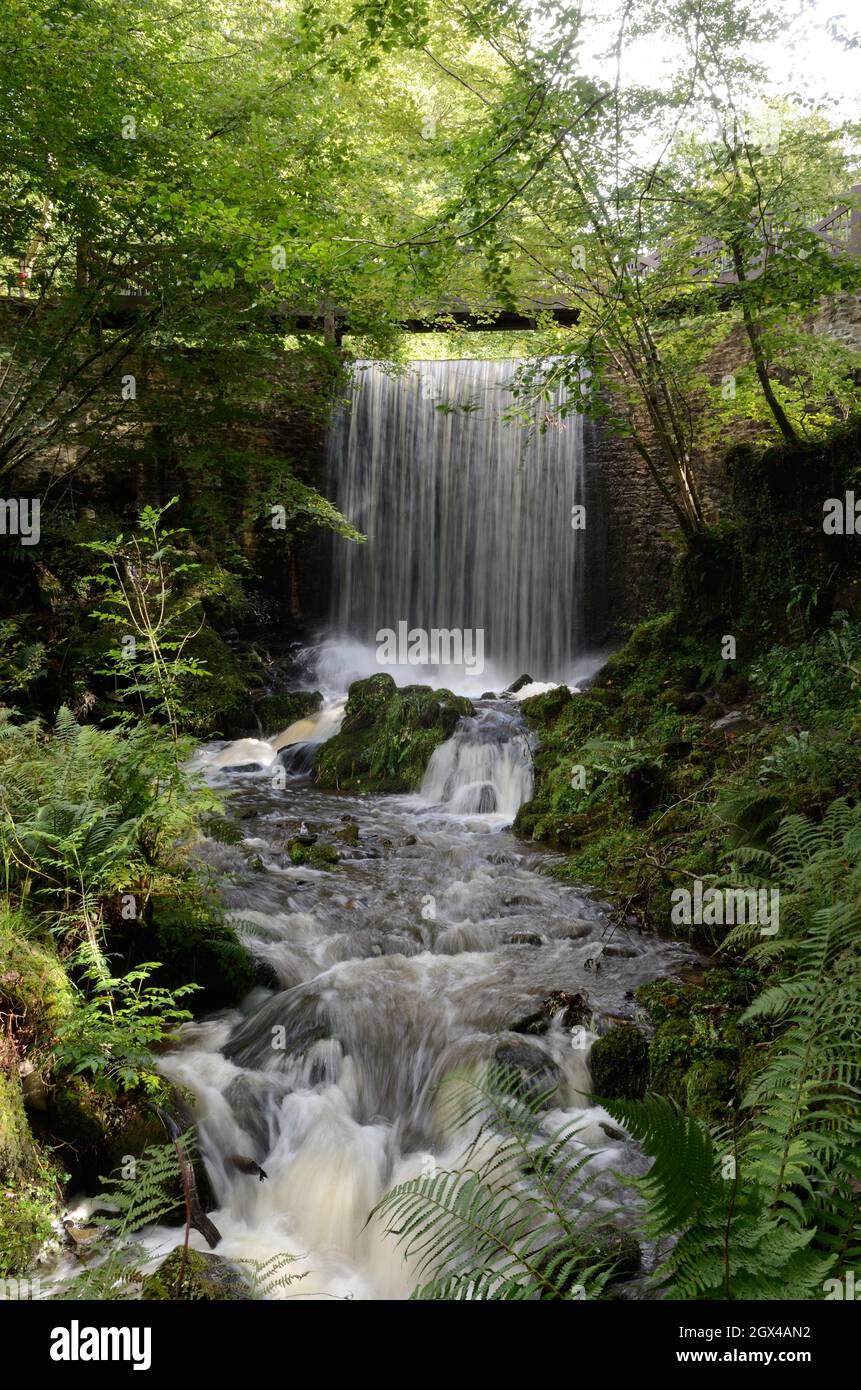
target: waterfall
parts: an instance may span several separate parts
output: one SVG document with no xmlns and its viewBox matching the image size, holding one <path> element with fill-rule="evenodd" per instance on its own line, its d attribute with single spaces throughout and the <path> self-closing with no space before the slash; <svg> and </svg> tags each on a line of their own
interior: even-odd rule
<svg viewBox="0 0 861 1390">
<path fill-rule="evenodd" d="M 421 797 L 430 804 L 442 806 L 452 813 L 465 815 L 498 814 L 511 821 L 522 803 L 531 798 L 533 783 L 532 750 L 530 736 L 521 721 L 505 713 L 484 709 L 475 717 L 462 719 L 452 737 L 433 751 L 421 788 Z"/>
<path fill-rule="evenodd" d="M 405 374 L 379 363 L 358 364 L 350 404 L 340 412 L 330 433 L 328 466 L 332 501 L 368 539 L 362 546 L 338 539 L 335 545 L 331 619 L 336 630 L 371 645 L 380 629 L 396 629 L 404 620 L 411 629 L 483 631 L 485 659 L 495 681 L 528 672 L 538 679 L 569 680 L 578 653 L 588 645 L 587 599 L 590 565 L 585 531 L 572 527 L 572 507 L 588 505 L 583 419 L 578 413 L 558 422 L 559 397 L 542 405 L 530 428 L 503 420 L 514 399 L 509 386 L 520 364 L 514 360 L 463 360 L 413 363 Z"/>
</svg>

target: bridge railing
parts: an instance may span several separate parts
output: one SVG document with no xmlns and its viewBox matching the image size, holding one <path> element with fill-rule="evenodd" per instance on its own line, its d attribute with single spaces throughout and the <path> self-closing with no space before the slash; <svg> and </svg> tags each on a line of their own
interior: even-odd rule
<svg viewBox="0 0 861 1390">
<path fill-rule="evenodd" d="M 848 199 L 823 218 L 805 226 L 805 230 L 815 235 L 833 255 L 845 253 L 861 256 L 861 184 L 853 186 Z M 729 249 L 720 238 L 703 235 L 692 252 L 689 274 L 691 280 L 718 285 L 739 284 L 739 278 Z M 761 248 L 746 264 L 744 274 L 744 280 L 754 280 L 760 277 L 770 261 L 782 253 L 790 229 L 788 225 L 781 227 L 768 218 Z M 660 268 L 663 261 L 661 251 L 634 256 L 625 266 L 629 274 L 646 275 Z"/>
<path fill-rule="evenodd" d="M 75 281 L 80 290 L 105 284 L 125 305 L 144 304 L 170 291 L 170 264 L 176 253 L 170 248 L 129 247 L 120 255 L 82 240 L 77 247 Z M 431 306 L 417 305 L 411 310 L 408 325 L 412 331 L 426 331 L 428 321 L 448 319 L 473 328 L 487 327 L 494 315 L 510 327 L 526 327 L 547 312 L 562 324 L 577 316 L 569 301 L 557 297 L 523 302 L 516 312 L 507 312 L 492 304 L 475 308 L 457 300 Z M 853 187 L 846 201 L 804 229 L 814 234 L 833 255 L 847 254 L 861 256 L 861 183 Z M 728 248 L 722 239 L 704 233 L 689 256 L 686 275 L 690 282 L 708 285 L 736 285 L 740 281 Z M 285 318 L 293 318 L 300 329 L 323 328 L 327 336 L 340 337 L 347 316 L 342 309 L 329 305 L 324 309 L 282 307 Z M 769 222 L 764 230 L 762 248 L 745 264 L 744 279 L 753 281 L 761 276 L 770 262 L 783 251 L 789 229 Z M 38 272 L 22 261 L 17 272 L 6 276 L 7 295 L 31 299 L 38 290 Z M 665 259 L 660 250 L 634 255 L 624 266 L 630 275 L 646 276 L 660 269 Z"/>
</svg>

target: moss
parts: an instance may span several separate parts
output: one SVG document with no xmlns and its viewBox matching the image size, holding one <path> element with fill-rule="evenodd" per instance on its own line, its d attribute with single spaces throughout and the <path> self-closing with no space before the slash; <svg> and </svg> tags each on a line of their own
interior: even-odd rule
<svg viewBox="0 0 861 1390">
<path fill-rule="evenodd" d="M 174 1301 L 178 1297 L 180 1301 L 211 1301 L 216 1302 L 249 1300 L 252 1296 L 251 1286 L 241 1272 L 221 1256 L 189 1249 L 186 1253 L 184 1269 L 182 1249 L 175 1249 L 162 1263 L 156 1271 L 145 1278 L 142 1285 L 141 1298 L 147 1301 Z M 178 1284 L 182 1270 L 182 1284 Z"/>
<path fill-rule="evenodd" d="M 259 700 L 256 705 L 256 711 L 265 737 L 269 737 L 282 731 L 298 720 L 307 718 L 316 713 L 322 704 L 322 697 L 319 692 L 309 691 L 293 691 L 268 695 Z"/>
<path fill-rule="evenodd" d="M 635 1025 L 625 1024 L 613 1028 L 593 1044 L 589 1057 L 593 1088 L 597 1096 L 608 1099 L 620 1098 L 635 1099 L 642 1097 L 646 1089 L 649 1067 L 649 1048 L 643 1033 Z"/>
<path fill-rule="evenodd" d="M 686 1100 L 686 1076 L 693 1057 L 693 1040 L 689 1019 L 672 1019 L 657 1029 L 651 1044 L 649 1082 L 649 1088 L 683 1105 Z"/>
<path fill-rule="evenodd" d="M 368 678 L 353 683 L 349 689 L 347 702 L 341 728 L 342 733 L 348 734 L 374 728 L 397 693 L 397 688 L 393 677 L 385 673 L 378 673 Z"/>
<path fill-rule="evenodd" d="M 203 628 L 189 644 L 184 654 L 197 659 L 209 674 L 183 680 L 182 700 L 187 712 L 182 723 L 189 731 L 201 736 L 236 736 L 253 726 L 249 698 L 249 687 L 261 678 L 262 672 L 251 657 L 249 668 L 213 629 Z"/>
<path fill-rule="evenodd" d="M 32 1177 L 13 1180 L 5 1179 L 0 1188 L 0 1278 L 20 1277 L 28 1274 L 39 1251 L 52 1234 L 57 1200 L 56 1186 L 47 1170 Z"/>
<path fill-rule="evenodd" d="M 287 848 L 293 865 L 299 866 L 307 862 L 309 857 L 308 848 L 298 840 L 295 839 L 288 842 Z"/>
<path fill-rule="evenodd" d="M 661 977 L 636 988 L 633 996 L 648 1012 L 651 1019 L 659 1024 L 671 1018 L 688 1017 L 695 998 L 695 992 L 677 980 Z"/>
<path fill-rule="evenodd" d="M 330 868 L 338 863 L 338 851 L 333 845 L 317 841 L 311 848 L 309 855 L 309 862 L 313 867 L 323 869 Z"/>
<path fill-rule="evenodd" d="M 530 720 L 540 724 L 550 723 L 556 720 L 567 704 L 571 703 L 574 697 L 567 686 L 561 685 L 550 690 L 526 699 L 521 702 L 521 711 Z"/>
<path fill-rule="evenodd" d="M 728 1061 L 713 1058 L 695 1061 L 688 1070 L 685 1080 L 685 1096 L 688 1110 L 691 1114 L 708 1122 L 715 1123 L 726 1119 L 726 1112 L 735 1095 L 734 1068 Z"/>
<path fill-rule="evenodd" d="M 13 1062 L 8 1070 L 0 1069 L 0 1183 L 11 1183 L 26 1177 L 32 1177 L 37 1170 L 36 1154 L 25 1111 L 20 1081 Z"/>
<path fill-rule="evenodd" d="M 419 786 L 434 749 L 451 736 L 461 717 L 475 713 L 470 701 L 443 689 L 434 691 L 424 686 L 410 686 L 399 690 L 390 676 L 382 673 L 352 684 L 340 733 L 319 747 L 313 775 L 320 785 L 344 791 L 412 791 Z"/>
<path fill-rule="evenodd" d="M 134 947 L 139 960 L 159 960 L 162 965 L 155 978 L 159 986 L 172 989 L 192 981 L 203 988 L 191 999 L 196 1012 L 206 1011 L 233 1003 L 247 993 L 255 981 L 255 967 L 252 957 L 238 939 L 234 930 L 218 907 L 201 901 L 157 897 L 153 902 L 149 931 L 140 933 Z"/>
<path fill-rule="evenodd" d="M 52 945 L 39 943 L 29 935 L 33 928 L 22 913 L 6 912 L 0 919 L 0 999 L 7 1002 L 10 1011 L 18 1016 L 18 1030 L 38 1037 L 40 1046 L 49 1044 L 60 1026 L 74 1011 L 74 990 Z"/>
</svg>

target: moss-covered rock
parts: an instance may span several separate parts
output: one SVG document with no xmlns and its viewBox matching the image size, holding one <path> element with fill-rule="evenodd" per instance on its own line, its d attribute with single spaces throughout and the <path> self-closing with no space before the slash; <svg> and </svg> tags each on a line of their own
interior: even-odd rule
<svg viewBox="0 0 861 1390">
<path fill-rule="evenodd" d="M 223 1007 L 241 998 L 254 984 L 256 976 L 254 962 L 250 954 L 240 942 L 231 924 L 217 907 L 201 901 L 164 898 L 154 898 L 149 929 L 140 932 L 135 944 L 137 956 L 142 960 L 162 962 L 154 980 L 159 986 L 174 989 L 191 981 L 202 987 L 193 997 L 193 1008 L 198 1012 Z"/>
<path fill-rule="evenodd" d="M 243 1273 L 220 1255 L 188 1249 L 183 1269 L 183 1251 L 177 1248 L 169 1254 L 156 1271 L 145 1278 L 142 1285 L 141 1298 L 147 1301 L 244 1301 L 253 1297 L 252 1286 Z"/>
<path fill-rule="evenodd" d="M 397 686 L 392 676 L 386 673 L 378 673 L 370 677 L 353 683 L 349 689 L 347 702 L 341 728 L 341 733 L 350 734 L 373 728 L 378 725 L 391 702 L 397 694 Z"/>
<path fill-rule="evenodd" d="M 338 852 L 334 845 L 318 841 L 309 850 L 309 861 L 312 867 L 323 869 L 331 868 L 338 863 Z"/>
<path fill-rule="evenodd" d="M 25 1111 L 22 1090 L 14 1062 L 9 1068 L 0 1068 L 0 1183 L 7 1184 L 35 1174 L 37 1168 L 36 1155 Z"/>
<path fill-rule="evenodd" d="M 451 736 L 460 718 L 474 713 L 473 703 L 446 690 L 433 690 L 422 685 L 398 689 L 390 675 L 381 673 L 355 683 L 351 687 L 340 733 L 319 747 L 313 774 L 320 785 L 344 791 L 410 791 L 418 788 L 434 748 Z"/>
<path fill-rule="evenodd" d="M 248 691 L 263 680 L 263 668 L 255 652 L 247 651 L 242 659 L 214 629 L 204 627 L 189 644 L 183 655 L 197 659 L 208 675 L 183 678 L 182 699 L 186 712 L 183 722 L 188 731 L 201 736 L 235 737 L 255 726 Z"/>
<path fill-rule="evenodd" d="M 678 1017 L 666 1021 L 657 1029 L 651 1042 L 649 1084 L 650 1089 L 682 1105 L 686 1103 L 686 1077 L 693 1060 L 694 1039 L 691 1025 L 687 1017 Z"/>
<path fill-rule="evenodd" d="M 685 1093 L 688 1111 L 693 1115 L 710 1123 L 716 1123 L 727 1118 L 727 1110 L 735 1095 L 735 1081 L 734 1068 L 730 1062 L 716 1058 L 695 1061 L 690 1067 L 685 1078 Z"/>
<path fill-rule="evenodd" d="M 562 711 L 574 698 L 568 686 L 560 685 L 548 691 L 524 699 L 520 705 L 522 713 L 530 720 L 539 724 L 546 724 L 555 721 Z"/>
<path fill-rule="evenodd" d="M 615 1027 L 593 1044 L 589 1058 L 593 1089 L 597 1096 L 608 1099 L 620 1098 L 637 1099 L 644 1095 L 647 1085 L 649 1070 L 649 1048 L 643 1033 L 635 1025 L 626 1024 Z"/>
<path fill-rule="evenodd" d="M 21 913 L 6 913 L 0 919 L 0 1000 L 5 1000 L 9 1011 L 16 1016 L 18 1030 L 39 1038 L 40 1045 L 48 1045 L 64 1021 L 69 1018 L 74 1008 L 74 991 L 52 943 L 42 943 L 32 938 L 30 924 Z"/>
<path fill-rule="evenodd" d="M 265 737 L 269 737 L 284 730 L 297 721 L 309 717 L 318 711 L 322 703 L 322 695 L 315 691 L 291 691 L 267 695 L 257 701 L 256 710 Z"/>
</svg>

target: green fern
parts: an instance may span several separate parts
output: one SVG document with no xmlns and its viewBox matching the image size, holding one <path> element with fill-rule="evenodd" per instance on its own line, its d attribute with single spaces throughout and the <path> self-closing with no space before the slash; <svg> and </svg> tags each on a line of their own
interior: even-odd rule
<svg viewBox="0 0 861 1390">
<path fill-rule="evenodd" d="M 638 1185 L 646 1205 L 646 1229 L 653 1238 L 672 1236 L 677 1240 L 659 1273 L 665 1288 L 676 1298 L 822 1298 L 824 1278 L 852 1270 L 861 1255 L 861 1047 L 861 808 L 834 801 L 820 823 L 795 814 L 783 819 L 766 848 L 759 844 L 739 849 L 733 867 L 748 883 L 780 889 L 780 940 L 762 940 L 755 926 L 736 927 L 727 937 L 724 948 L 741 948 L 771 975 L 740 1021 L 771 1024 L 774 1038 L 745 1093 L 731 1141 L 653 1096 L 641 1103 L 612 1101 L 606 1105 L 656 1160 Z"/>
<path fill-rule="evenodd" d="M 510 1068 L 494 1063 L 482 1074 L 456 1073 L 443 1084 L 442 1120 L 471 1132 L 456 1169 L 408 1181 L 386 1194 L 371 1215 L 382 1217 L 387 1231 L 396 1238 L 420 1282 L 412 1298 L 486 1300 L 599 1298 L 613 1271 L 613 1256 L 607 1240 L 607 1206 L 595 1207 L 607 1183 L 588 1172 L 590 1153 L 571 1143 L 578 1126 L 570 1122 L 546 1136 L 543 1122 L 554 1091 L 541 1091 Z"/>
<path fill-rule="evenodd" d="M 180 1181 L 179 1159 L 173 1142 L 147 1147 L 129 1175 L 102 1179 L 107 1189 L 106 1204 L 112 1208 L 111 1214 L 93 1218 L 101 1233 L 88 1247 L 88 1264 L 70 1280 L 58 1287 L 55 1297 L 78 1300 L 114 1300 L 134 1296 L 143 1278 L 143 1268 L 152 1256 L 134 1237 L 145 1227 L 162 1220 L 177 1207 L 177 1188 Z M 187 1152 L 191 1151 L 194 1136 L 189 1132 L 181 1141 Z"/>
<path fill-rule="evenodd" d="M 644 1232 L 653 1240 L 676 1237 L 672 1248 L 655 1273 L 655 1283 L 666 1296 L 682 1299 L 808 1299 L 819 1294 L 832 1263 L 831 1257 L 810 1250 L 814 1228 L 795 1229 L 771 1212 L 753 1163 L 748 1165 L 727 1136 L 684 1113 L 663 1097 L 650 1095 L 641 1101 L 607 1101 L 606 1106 L 654 1160 L 647 1176 L 633 1181 L 645 1201 Z"/>
</svg>

